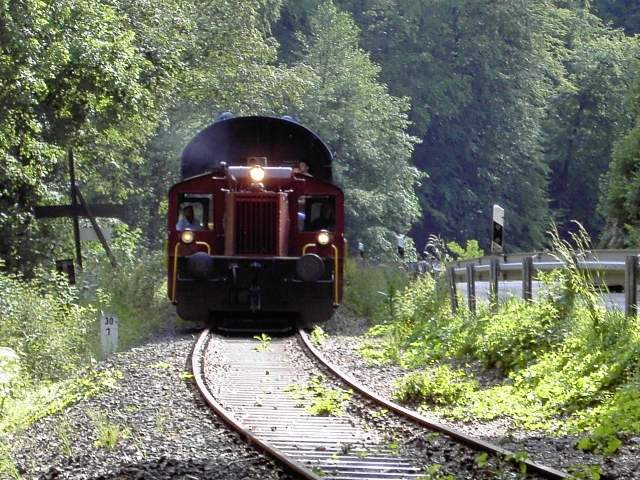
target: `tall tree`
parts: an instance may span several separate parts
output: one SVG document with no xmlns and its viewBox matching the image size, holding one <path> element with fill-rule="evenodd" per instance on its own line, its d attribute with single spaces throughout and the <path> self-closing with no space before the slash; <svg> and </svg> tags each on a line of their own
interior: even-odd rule
<svg viewBox="0 0 640 480">
<path fill-rule="evenodd" d="M 48 199 L 57 200 L 63 198 L 68 190 L 56 181 L 62 171 L 64 153 L 67 148 L 85 146 L 87 152 L 93 152 L 95 146 L 108 144 L 125 150 L 142 141 L 153 130 L 157 84 L 151 79 L 150 62 L 138 53 L 134 41 L 134 33 L 124 25 L 114 9 L 108 5 L 82 0 L 66 1 L 0 0 L 0 186 L 0 257 L 5 259 L 9 268 L 15 268 L 34 259 L 34 253 L 50 251 L 49 240 L 38 233 L 40 227 L 32 220 L 31 208 L 35 203 Z M 99 164 L 100 160 L 92 156 L 91 161 Z M 103 184 L 111 184 L 107 176 Z M 118 169 L 104 169 L 113 173 Z"/>
<path fill-rule="evenodd" d="M 420 211 L 414 188 L 419 177 L 418 171 L 409 164 L 413 146 L 417 140 L 406 133 L 409 123 L 407 116 L 408 100 L 390 95 L 386 87 L 378 80 L 380 69 L 358 45 L 360 32 L 348 13 L 339 11 L 332 2 L 323 2 L 309 18 L 309 33 L 299 36 L 300 52 L 297 68 L 311 68 L 310 86 L 303 97 L 303 107 L 299 111 L 300 120 L 316 130 L 324 140 L 328 142 L 335 155 L 336 178 L 346 193 L 348 233 L 351 240 L 361 239 L 377 254 L 391 249 L 394 233 L 405 233 L 419 216 Z"/>
<path fill-rule="evenodd" d="M 564 58 L 563 62 L 566 70 L 565 81 L 552 97 L 545 124 L 545 154 L 552 171 L 550 186 L 551 205 L 561 231 L 571 228 L 569 221 L 578 219 L 594 238 L 598 237 L 604 225 L 604 220 L 597 210 L 600 177 L 608 168 L 611 159 L 614 141 L 631 128 L 633 118 L 624 99 L 633 78 L 633 66 L 637 60 L 640 50 L 636 41 L 626 37 L 622 33 L 604 29 L 592 18 L 586 32 L 577 39 L 573 39 L 574 47 Z"/>
<path fill-rule="evenodd" d="M 635 117 L 635 126 L 615 145 L 613 157 L 609 170 L 603 180 L 603 195 L 601 201 L 601 208 L 607 219 L 607 226 L 603 236 L 603 243 L 609 247 L 640 246 L 640 80 L 640 63 L 635 63 L 636 75 L 633 88 L 628 98 L 629 105 Z"/>
<path fill-rule="evenodd" d="M 632 34 L 640 33 L 640 4 L 635 0 L 595 0 L 592 2 L 595 12 L 606 21 L 611 23 L 615 27 L 622 27 L 627 33 Z"/>
<path fill-rule="evenodd" d="M 477 238 L 487 246 L 491 205 L 498 202 L 506 208 L 508 239 L 513 248 L 525 248 L 542 243 L 548 216 L 546 185 L 547 170 L 540 151 L 540 120 L 551 85 L 549 79 L 557 67 L 545 41 L 555 21 L 549 14 L 550 4 L 543 0 L 530 1 L 494 2 L 487 0 L 430 0 L 419 2 L 368 0 L 351 0 L 351 8 L 361 11 L 360 17 L 366 24 L 365 44 L 371 49 L 376 59 L 384 58 L 384 77 L 397 93 L 413 98 L 411 116 L 423 141 L 414 154 L 415 165 L 428 173 L 420 192 L 425 215 L 423 221 L 413 232 L 421 239 L 434 232 L 455 239 Z"/>
<path fill-rule="evenodd" d="M 9 268 L 25 267 L 25 262 L 36 262 L 41 254 L 51 254 L 52 245 L 64 244 L 65 232 L 43 231 L 47 226 L 62 225 L 59 221 L 44 223 L 32 221 L 32 205 L 46 201 L 67 202 L 66 149 L 74 148 L 78 162 L 78 173 L 86 197 L 90 199 L 121 199 L 129 205 L 129 223 L 146 228 L 150 240 L 158 244 L 163 201 L 167 187 L 177 172 L 177 157 L 188 138 L 214 118 L 216 111 L 231 109 L 239 113 L 274 112 L 297 103 L 306 81 L 290 68 L 276 66 L 276 45 L 267 38 L 268 24 L 278 12 L 279 0 L 212 1 L 205 10 L 195 1 L 106 0 L 97 3 L 86 0 L 37 1 L 29 0 L 0 0 L 0 258 L 6 259 Z"/>
</svg>

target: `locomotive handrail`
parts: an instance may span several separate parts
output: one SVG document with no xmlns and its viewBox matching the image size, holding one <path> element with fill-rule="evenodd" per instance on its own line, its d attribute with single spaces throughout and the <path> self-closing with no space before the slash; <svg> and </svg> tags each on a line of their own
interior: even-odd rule
<svg viewBox="0 0 640 480">
<path fill-rule="evenodd" d="M 305 255 L 307 251 L 308 248 L 312 247 L 316 247 L 316 244 L 314 243 L 309 243 L 304 245 L 302 251 L 302 255 Z"/>
<path fill-rule="evenodd" d="M 339 252 L 336 246 L 332 242 L 331 246 L 334 254 L 334 302 L 333 306 L 336 307 L 340 305 L 339 302 L 339 262 L 338 255 L 339 257 Z M 302 255 L 305 255 L 308 249 L 312 247 L 317 247 L 317 243 L 309 243 L 304 245 L 302 251 Z"/>
<path fill-rule="evenodd" d="M 546 272 L 567 267 L 567 262 L 552 252 L 533 252 L 487 256 L 468 260 L 456 261 L 448 265 L 447 272 L 452 309 L 457 309 L 456 281 L 460 280 L 468 282 L 468 302 L 470 310 L 475 310 L 475 281 L 490 281 L 490 294 L 492 302 L 497 302 L 498 281 L 523 280 L 522 296 L 526 301 L 531 299 L 531 284 L 536 272 Z M 625 295 L 625 314 L 636 315 L 638 310 L 637 299 L 637 278 L 640 249 L 627 249 L 625 250 L 592 250 L 578 253 L 570 263 L 580 270 L 594 274 L 592 278 L 595 284 L 609 288 L 623 288 Z"/>
<path fill-rule="evenodd" d="M 211 247 L 208 242 L 204 241 L 195 241 L 196 245 L 202 245 L 206 246 L 208 255 L 211 255 Z"/>
<path fill-rule="evenodd" d="M 171 299 L 173 304 L 177 303 L 176 302 L 176 294 L 177 272 L 178 259 L 179 247 L 181 242 L 177 240 L 174 250 L 173 276 L 172 281 L 172 295 Z"/>
</svg>

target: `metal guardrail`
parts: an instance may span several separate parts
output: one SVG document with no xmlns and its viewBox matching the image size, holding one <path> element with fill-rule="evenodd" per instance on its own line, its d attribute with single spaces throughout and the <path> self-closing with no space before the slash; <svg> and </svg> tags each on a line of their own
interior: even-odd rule
<svg viewBox="0 0 640 480">
<path fill-rule="evenodd" d="M 456 288 L 457 280 L 467 281 L 467 297 L 469 309 L 475 311 L 476 306 L 475 281 L 488 281 L 490 286 L 490 300 L 497 304 L 499 281 L 522 281 L 522 297 L 526 300 L 532 300 L 532 281 L 537 272 L 546 272 L 565 267 L 565 262 L 551 252 L 533 252 L 531 253 L 506 254 L 499 256 L 490 256 L 469 260 L 453 262 L 447 267 L 447 275 L 451 304 L 454 311 L 458 308 L 458 298 Z M 637 299 L 639 250 L 635 249 L 625 250 L 593 250 L 577 255 L 574 260 L 577 267 L 590 273 L 596 285 L 605 286 L 609 289 L 623 290 L 625 294 L 625 312 L 627 316 L 637 315 L 638 311 Z"/>
</svg>

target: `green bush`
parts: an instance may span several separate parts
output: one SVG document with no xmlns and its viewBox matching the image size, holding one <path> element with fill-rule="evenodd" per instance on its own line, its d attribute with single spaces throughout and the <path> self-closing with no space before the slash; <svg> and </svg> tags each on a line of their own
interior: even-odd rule
<svg viewBox="0 0 640 480">
<path fill-rule="evenodd" d="M 121 225 L 116 230 L 111 246 L 119 264 L 117 268 L 112 267 L 98 245 L 93 245 L 93 250 L 89 251 L 84 271 L 79 280 L 84 284 L 83 300 L 95 306 L 102 313 L 115 314 L 119 320 L 119 338 L 118 346 L 121 351 L 141 343 L 160 330 L 171 325 L 175 317 L 175 312 L 166 295 L 166 258 L 162 252 L 151 252 L 141 246 L 140 231 L 129 231 L 126 226 Z M 95 340 L 97 340 L 99 328 L 96 322 Z"/>
<path fill-rule="evenodd" d="M 375 339 L 363 342 L 361 353 L 369 360 L 375 363 L 381 363 L 390 360 L 406 365 L 422 365 L 431 360 L 451 355 L 463 340 L 459 334 L 462 330 L 459 324 L 465 322 L 464 317 L 454 317 L 450 312 L 448 296 L 440 278 L 425 274 L 410 282 L 403 288 L 386 297 L 386 301 L 379 305 L 374 317 L 377 324 L 368 331 L 368 336 Z"/>
<path fill-rule="evenodd" d="M 346 274 L 345 283 L 345 306 L 357 315 L 370 319 L 387 300 L 406 285 L 409 279 L 407 273 L 395 267 L 368 265 L 356 259 L 348 259 L 345 270 Z"/>
<path fill-rule="evenodd" d="M 77 290 L 68 284 L 65 277 L 40 270 L 34 278 L 29 280 L 13 275 L 0 273 L 0 310 L 2 317 L 0 324 L 0 345 L 12 349 L 18 354 L 23 374 L 34 380 L 55 379 L 62 379 L 79 366 L 87 362 L 91 353 L 86 338 L 95 316 L 95 309 L 89 305 L 80 305 Z"/>
<path fill-rule="evenodd" d="M 449 406 L 466 402 L 472 392 L 477 389 L 477 382 L 468 380 L 465 372 L 454 370 L 447 365 L 440 365 L 429 369 L 410 373 L 397 382 L 394 398 L 407 403 L 425 403 Z"/>
<path fill-rule="evenodd" d="M 412 370 L 397 386 L 396 398 L 404 402 L 424 403 L 446 415 L 487 420 L 508 416 L 516 426 L 562 434 L 583 435 L 578 447 L 607 454 L 614 453 L 622 444 L 626 436 L 640 434 L 640 323 L 617 312 L 608 312 L 602 307 L 592 278 L 576 262 L 590 246 L 584 231 L 578 231 L 571 244 L 555 236 L 555 253 L 566 264 L 565 268 L 539 276 L 543 283 L 540 293 L 532 303 L 513 298 L 495 308 L 480 304 L 475 315 L 462 308 L 452 316 L 442 280 L 425 276 L 410 282 L 385 302 L 378 304 L 374 317 L 378 323 L 369 330 L 367 338 L 362 342 L 360 352 L 363 357 L 372 362 L 394 362 Z M 452 357 L 471 363 L 479 360 L 487 367 L 495 369 L 496 385 L 480 389 L 471 379 L 451 370 L 446 363 Z"/>
<path fill-rule="evenodd" d="M 564 325 L 559 317 L 558 310 L 554 304 L 546 301 L 526 303 L 516 299 L 510 299 L 494 313 L 487 309 L 477 321 L 481 327 L 475 337 L 473 346 L 474 356 L 484 362 L 486 366 L 499 368 L 505 371 L 524 368 L 552 346 L 562 340 L 566 332 Z"/>
<path fill-rule="evenodd" d="M 484 256 L 484 250 L 480 248 L 478 240 L 471 239 L 466 242 L 466 246 L 464 248 L 456 242 L 450 242 L 446 244 L 447 247 L 455 257 L 458 260 L 462 260 L 479 258 Z"/>
</svg>

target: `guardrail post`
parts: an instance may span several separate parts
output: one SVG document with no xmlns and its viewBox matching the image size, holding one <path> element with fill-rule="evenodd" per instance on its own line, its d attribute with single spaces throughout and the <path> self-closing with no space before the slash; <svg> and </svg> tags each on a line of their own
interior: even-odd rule
<svg viewBox="0 0 640 480">
<path fill-rule="evenodd" d="M 490 264 L 490 290 L 489 294 L 490 298 L 490 302 L 493 308 L 497 308 L 498 304 L 498 295 L 499 281 L 500 265 L 498 259 L 491 259 Z"/>
<path fill-rule="evenodd" d="M 471 313 L 476 313 L 476 305 L 475 282 L 475 267 L 473 264 L 469 264 L 466 266 L 467 272 L 467 285 L 468 307 Z"/>
<path fill-rule="evenodd" d="M 533 257 L 524 257 L 522 261 L 522 298 L 526 301 L 530 301 L 532 298 L 532 287 L 533 265 Z"/>
<path fill-rule="evenodd" d="M 447 276 L 449 292 L 451 308 L 451 312 L 455 314 L 458 308 L 458 301 L 456 284 L 455 273 L 454 267 L 452 266 L 447 269 Z"/>
<path fill-rule="evenodd" d="M 627 256 L 625 259 L 625 313 L 628 316 L 636 316 L 638 311 L 637 298 L 637 286 L 638 258 L 635 256 Z"/>
</svg>

